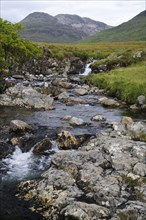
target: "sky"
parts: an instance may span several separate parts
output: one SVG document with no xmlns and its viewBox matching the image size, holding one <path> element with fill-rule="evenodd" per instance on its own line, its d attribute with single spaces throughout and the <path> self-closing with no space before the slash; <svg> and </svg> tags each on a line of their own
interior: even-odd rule
<svg viewBox="0 0 146 220">
<path fill-rule="evenodd" d="M 82 17 L 88 17 L 94 20 L 103 22 L 109 25 L 116 26 L 120 24 L 129 20 L 138 14 L 146 9 L 146 5 L 145 0 L 88 0 L 49 0 L 43 1 L 45 0 L 14 0 L 16 1 L 10 0 L 0 0 L 0 17 L 11 22 L 15 23 L 20 21 L 25 18 L 29 14 L 35 12 L 44 12 L 54 16 L 58 14 L 76 14 Z"/>
</svg>

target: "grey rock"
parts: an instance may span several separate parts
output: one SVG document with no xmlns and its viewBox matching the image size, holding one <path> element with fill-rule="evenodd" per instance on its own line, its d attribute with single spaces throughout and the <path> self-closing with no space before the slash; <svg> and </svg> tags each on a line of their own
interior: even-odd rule
<svg viewBox="0 0 146 220">
<path fill-rule="evenodd" d="M 36 144 L 35 145 L 33 151 L 34 154 L 42 154 L 47 151 L 51 149 L 52 148 L 52 144 L 49 138 L 46 138 Z"/>
<path fill-rule="evenodd" d="M 80 142 L 79 141 L 78 139 L 69 132 L 67 131 L 62 131 L 62 132 L 58 134 L 57 141 L 57 145 L 62 149 L 73 149 L 78 147 Z"/>
<path fill-rule="evenodd" d="M 119 107 L 120 105 L 121 104 L 117 101 L 113 99 L 109 99 L 106 97 L 102 97 L 104 98 L 101 98 L 98 100 L 100 104 L 101 103 L 103 106 L 108 107 Z"/>
<path fill-rule="evenodd" d="M 72 125 L 78 126 L 83 125 L 86 123 L 82 120 L 84 119 L 73 117 L 69 120 L 69 124 Z"/>
<path fill-rule="evenodd" d="M 58 95 L 58 98 L 59 100 L 64 99 L 69 99 L 69 94 L 65 91 L 63 92 L 62 93 Z"/>
<path fill-rule="evenodd" d="M 138 163 L 134 166 L 133 171 L 134 173 L 143 177 L 146 176 L 146 164 L 142 163 Z"/>
<path fill-rule="evenodd" d="M 141 106 L 142 105 L 146 104 L 146 97 L 143 95 L 139 96 L 138 95 L 137 101 L 137 105 Z"/>
<path fill-rule="evenodd" d="M 30 86 L 23 86 L 25 85 L 18 83 L 20 84 L 17 84 L 13 87 L 8 88 L 5 95 L 0 95 L 0 104 L 2 105 L 13 106 L 17 106 L 29 108 L 43 109 L 47 109 L 51 108 L 54 100 L 53 99 L 53 98 L 48 95 L 42 94 L 37 91 Z"/>
<path fill-rule="evenodd" d="M 128 130 L 133 138 L 138 140 L 145 141 L 146 141 L 146 124 L 143 122 L 136 122 L 130 125 L 128 125 Z"/>
<path fill-rule="evenodd" d="M 134 104 L 130 106 L 130 109 L 133 110 L 138 110 L 140 108 L 135 104 Z"/>
<path fill-rule="evenodd" d="M 74 90 L 75 94 L 82 96 L 89 94 L 88 93 L 87 89 L 81 88 L 77 89 Z"/>
<path fill-rule="evenodd" d="M 78 220 L 94 220 L 106 217 L 110 214 L 109 213 L 108 209 L 104 208 L 104 207 L 93 204 L 89 204 L 81 202 L 74 202 L 73 204 L 69 205 L 62 210 L 61 213 L 65 218 L 69 220 L 70 219 L 72 218 Z"/>
<path fill-rule="evenodd" d="M 96 115 L 92 117 L 91 120 L 96 121 L 106 121 L 106 117 L 102 115 Z"/>
<path fill-rule="evenodd" d="M 32 127 L 25 122 L 24 122 L 20 120 L 12 120 L 10 123 L 10 131 L 17 132 L 19 132 L 32 131 Z"/>
</svg>

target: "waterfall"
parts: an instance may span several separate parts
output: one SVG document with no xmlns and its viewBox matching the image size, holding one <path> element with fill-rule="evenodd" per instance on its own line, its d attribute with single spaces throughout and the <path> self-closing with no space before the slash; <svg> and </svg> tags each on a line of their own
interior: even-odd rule
<svg viewBox="0 0 146 220">
<path fill-rule="evenodd" d="M 89 63 L 87 64 L 86 65 L 84 70 L 85 71 L 79 74 L 81 76 L 86 76 L 91 73 L 91 68 L 90 67 L 91 63 Z"/>
</svg>

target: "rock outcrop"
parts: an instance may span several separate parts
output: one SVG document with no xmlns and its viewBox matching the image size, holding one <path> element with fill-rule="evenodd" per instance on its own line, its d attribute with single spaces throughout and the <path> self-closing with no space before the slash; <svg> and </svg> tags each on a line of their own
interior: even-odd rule
<svg viewBox="0 0 146 220">
<path fill-rule="evenodd" d="M 51 109 L 52 107 L 53 102 L 53 98 L 48 95 L 43 94 L 39 93 L 36 89 L 34 89 L 30 86 L 24 86 L 23 84 L 19 83 L 12 87 L 11 87 L 7 89 L 5 94 L 0 95 L 0 105 L 9 106 L 16 106 L 29 108 L 38 109 Z"/>
<path fill-rule="evenodd" d="M 145 219 L 146 213 L 146 185 L 145 181 L 146 171 L 145 163 L 146 147 L 146 143 L 138 141 L 138 142 L 131 140 L 130 136 L 124 136 L 117 130 L 111 129 L 101 133 L 97 137 L 92 139 L 82 146 L 77 150 L 71 150 L 61 151 L 57 153 L 52 157 L 52 161 L 50 169 L 43 173 L 40 180 L 34 180 L 22 182 L 19 186 L 18 198 L 27 200 L 32 210 L 37 210 L 37 212 L 44 216 L 45 219 L 76 219 L 81 220 L 85 219 L 89 220 L 96 219 L 124 220 L 133 219 Z"/>
</svg>

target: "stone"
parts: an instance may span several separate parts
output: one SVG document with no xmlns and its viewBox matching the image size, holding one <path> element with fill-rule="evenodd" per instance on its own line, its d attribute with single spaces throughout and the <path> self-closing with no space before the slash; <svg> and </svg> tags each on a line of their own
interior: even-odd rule
<svg viewBox="0 0 146 220">
<path fill-rule="evenodd" d="M 119 107 L 120 105 L 120 103 L 113 99 L 103 98 L 98 100 L 103 106 L 108 107 Z"/>
<path fill-rule="evenodd" d="M 24 78 L 24 76 L 22 75 L 13 75 L 12 77 L 15 79 L 19 79 L 23 80 Z"/>
<path fill-rule="evenodd" d="M 50 150 L 52 148 L 52 144 L 49 138 L 46 138 L 36 144 L 35 145 L 33 151 L 34 154 L 41 154 L 45 153 L 45 152 Z"/>
<path fill-rule="evenodd" d="M 143 122 L 139 121 L 139 122 L 132 123 L 131 125 L 128 125 L 128 130 L 130 134 L 132 137 L 133 138 L 137 140 L 144 141 L 146 141 L 146 124 Z"/>
<path fill-rule="evenodd" d="M 63 92 L 62 93 L 58 95 L 58 99 L 60 100 L 63 99 L 68 99 L 69 98 L 69 94 L 65 91 Z"/>
<path fill-rule="evenodd" d="M 70 62 L 70 66 L 68 70 L 67 74 L 79 74 L 80 70 L 84 67 L 84 64 L 79 57 L 74 57 L 72 58 L 71 58 Z"/>
<path fill-rule="evenodd" d="M 75 94 L 82 96 L 87 95 L 88 94 L 88 90 L 83 88 L 78 88 L 80 89 L 76 89 L 74 90 Z"/>
<path fill-rule="evenodd" d="M 84 125 L 85 123 L 83 120 L 83 119 L 75 117 L 72 117 L 69 121 L 70 126 L 71 125 L 78 126 Z"/>
<path fill-rule="evenodd" d="M 142 56 L 143 51 L 138 51 L 134 53 L 133 58 L 141 58 Z"/>
<path fill-rule="evenodd" d="M 72 117 L 71 115 L 65 115 L 63 118 L 63 120 L 65 120 L 69 121 Z"/>
<path fill-rule="evenodd" d="M 138 163 L 134 166 L 133 171 L 134 173 L 143 177 L 146 176 L 146 164 L 142 163 L 138 162 L 140 163 Z"/>
<path fill-rule="evenodd" d="M 82 99 L 77 97 L 71 97 L 71 99 L 70 97 L 68 101 L 73 104 L 78 104 L 76 103 L 81 104 L 85 103 L 86 102 Z"/>
<path fill-rule="evenodd" d="M 74 202 L 63 209 L 62 208 L 61 215 L 66 219 L 86 220 L 93 220 L 106 218 L 109 214 L 109 210 L 101 206 L 99 206 L 95 204 L 90 204 L 82 202 L 74 201 Z"/>
<path fill-rule="evenodd" d="M 73 87 L 72 83 L 67 82 L 63 81 L 59 81 L 59 86 L 61 86 L 63 88 L 67 89 L 71 89 Z"/>
<path fill-rule="evenodd" d="M 92 117 L 91 120 L 94 121 L 106 121 L 106 117 L 102 115 L 96 115 Z"/>
<path fill-rule="evenodd" d="M 133 110 L 138 110 L 140 108 L 135 104 L 131 105 L 130 104 L 130 109 Z"/>
<path fill-rule="evenodd" d="M 132 124 L 133 123 L 133 119 L 130 117 L 126 117 L 126 116 L 122 118 L 121 122 L 123 125 Z"/>
<path fill-rule="evenodd" d="M 143 95 L 139 96 L 138 96 L 137 100 L 137 104 L 138 106 L 142 106 L 142 105 L 146 104 L 146 97 Z"/>
<path fill-rule="evenodd" d="M 20 120 L 12 120 L 10 123 L 10 131 L 15 132 L 31 132 L 32 131 L 32 127 L 25 122 Z"/>
<path fill-rule="evenodd" d="M 52 106 L 54 99 L 48 95 L 42 94 L 35 89 L 30 86 L 24 86 L 23 84 L 19 83 L 12 87 L 11 87 L 6 90 L 6 94 L 2 95 L 0 95 L 0 104 L 2 105 L 13 106 L 17 106 L 29 108 L 40 109 L 50 109 L 51 105 Z"/>
<path fill-rule="evenodd" d="M 57 140 L 57 144 L 60 148 L 65 150 L 66 149 L 73 149 L 78 147 L 79 143 L 80 143 L 78 139 L 69 132 L 67 131 L 62 131 L 62 132 L 58 134 Z"/>
<path fill-rule="evenodd" d="M 102 97 L 97 100 L 99 101 L 97 102 L 102 103 L 108 100 L 108 98 L 106 97 Z"/>
</svg>

